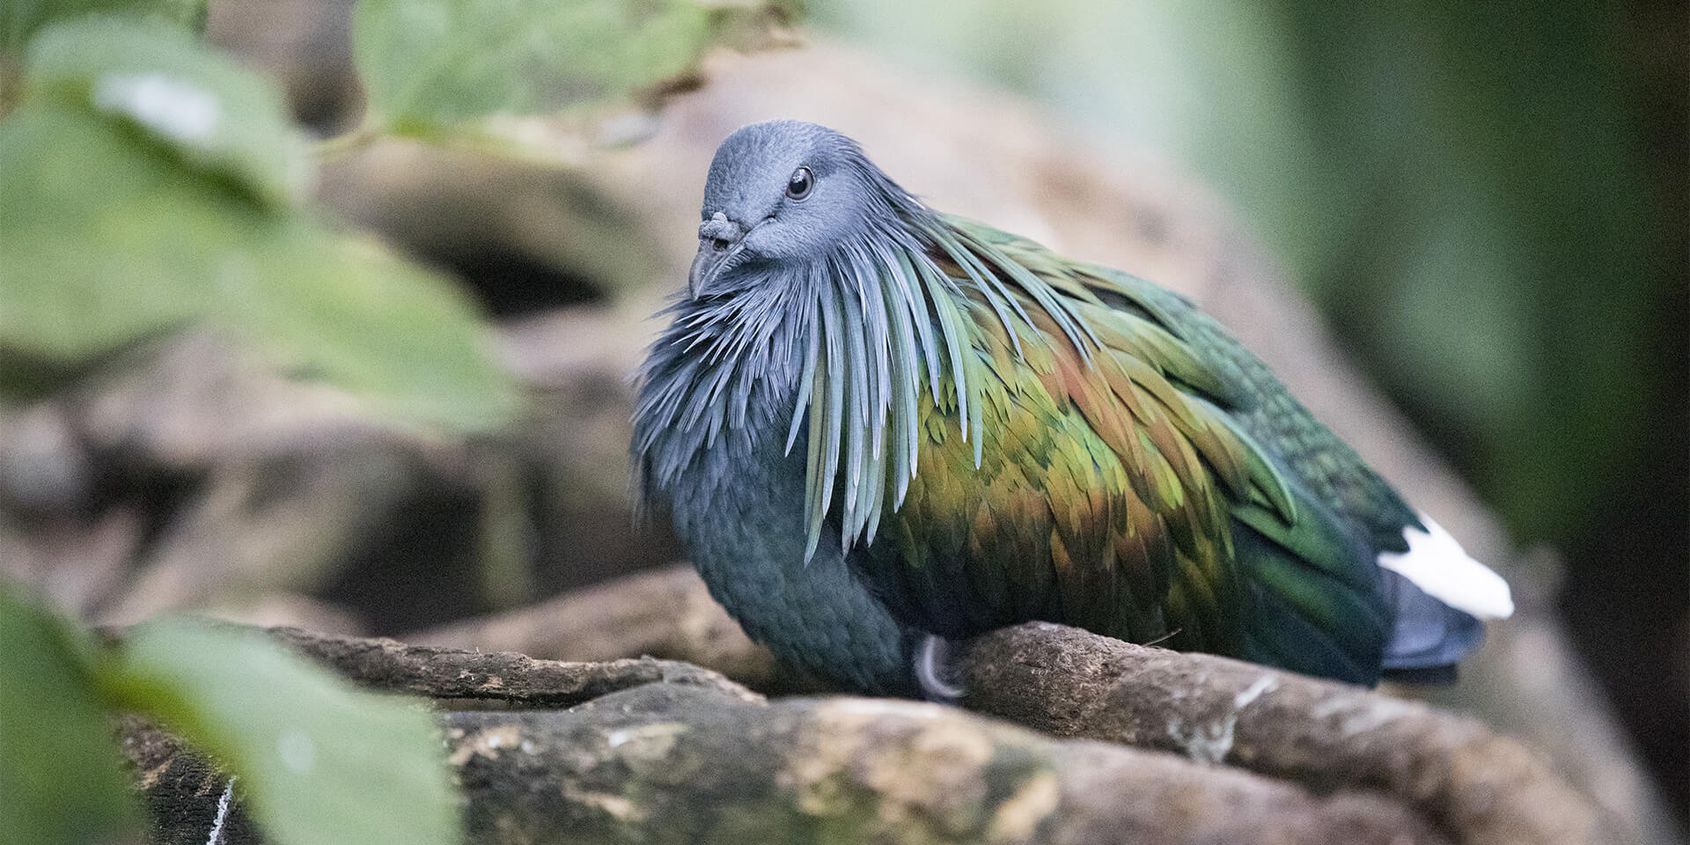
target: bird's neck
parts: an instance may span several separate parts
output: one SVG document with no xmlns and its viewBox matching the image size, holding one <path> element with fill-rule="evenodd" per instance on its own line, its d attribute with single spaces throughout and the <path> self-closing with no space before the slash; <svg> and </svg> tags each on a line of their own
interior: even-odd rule
<svg viewBox="0 0 1690 845">
<path fill-rule="evenodd" d="M 643 496 L 682 503 L 678 500 L 715 500 L 719 491 L 733 487 L 735 476 L 753 465 L 763 466 L 783 452 L 803 364 L 804 322 L 784 312 L 777 285 L 758 285 L 730 298 L 682 301 L 672 309 L 673 319 L 654 345 L 643 369 L 635 417 L 634 448 Z"/>
<path fill-rule="evenodd" d="M 802 263 L 789 261 L 764 269 L 746 269 L 723 294 L 679 301 L 669 311 L 673 318 L 651 350 L 641 373 L 633 443 L 642 495 L 649 502 L 715 501 L 750 464 L 805 474 L 806 434 L 798 424 L 807 412 L 816 414 L 814 397 L 804 409 L 796 405 L 824 373 L 837 385 L 855 377 L 862 381 L 849 395 L 878 406 L 889 406 L 892 380 L 888 375 L 869 383 L 865 368 L 890 371 L 889 344 L 901 340 L 899 366 L 913 385 L 929 370 L 913 328 L 893 338 L 896 315 L 928 312 L 920 279 L 890 281 L 902 266 L 930 265 L 921 238 L 941 224 L 909 196 L 899 194 L 909 209 L 888 202 L 884 224 L 841 239 L 831 252 Z M 835 397 L 820 418 L 856 419 Z M 806 527 L 813 543 L 820 516 L 813 513 Z M 848 436 L 866 441 L 880 435 L 854 429 Z M 842 450 L 837 429 L 827 448 Z M 830 473 L 812 484 L 832 484 Z M 930 380 L 936 382 L 939 364 L 934 362 Z M 675 510 L 677 521 L 689 517 Z"/>
<path fill-rule="evenodd" d="M 787 440 L 797 402 L 812 325 L 804 314 L 775 311 L 780 302 L 708 300 L 680 303 L 643 367 L 633 445 L 644 500 L 668 511 L 677 534 L 711 592 L 753 638 L 769 647 L 781 660 L 864 691 L 906 695 L 915 691 L 908 669 L 915 636 L 896 622 L 848 567 L 836 532 L 829 535 L 811 555 L 805 551 L 805 433 L 800 429 L 789 453 Z M 782 289 L 768 283 L 751 291 L 791 290 L 791 278 Z"/>
</svg>

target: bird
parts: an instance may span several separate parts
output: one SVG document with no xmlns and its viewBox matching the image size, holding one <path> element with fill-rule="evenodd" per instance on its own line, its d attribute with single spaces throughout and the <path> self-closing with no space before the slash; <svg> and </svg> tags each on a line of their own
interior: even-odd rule
<svg viewBox="0 0 1690 845">
<path fill-rule="evenodd" d="M 1215 654 L 1365 686 L 1387 679 L 1445 683 L 1482 638 L 1484 622 L 1512 614 L 1510 587 L 1404 499 L 1289 393 L 1264 363 L 1186 298 L 1120 270 L 1063 257 L 1031 240 L 931 208 L 884 173 L 850 137 L 815 123 L 778 119 L 738 128 L 719 145 L 707 172 L 695 258 L 638 373 L 630 452 L 643 513 L 664 512 L 713 597 L 780 661 L 850 691 L 954 702 L 966 694 L 953 665 L 959 642 L 1028 620 L 1061 623 L 1130 642 Z"/>
</svg>

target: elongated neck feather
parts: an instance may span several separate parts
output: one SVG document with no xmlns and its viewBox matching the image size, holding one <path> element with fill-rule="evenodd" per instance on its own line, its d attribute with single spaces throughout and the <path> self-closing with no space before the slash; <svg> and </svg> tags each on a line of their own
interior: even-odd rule
<svg viewBox="0 0 1690 845">
<path fill-rule="evenodd" d="M 917 239 L 901 227 L 875 230 L 810 262 L 749 268 L 728 294 L 698 299 L 679 298 L 664 311 L 673 319 L 653 345 L 641 372 L 634 438 L 640 485 L 646 499 L 672 492 L 684 482 L 693 496 L 730 481 L 758 449 L 774 446 L 789 450 L 799 443 L 800 426 L 814 397 L 830 395 L 825 386 L 818 395 L 814 385 L 844 362 L 851 335 L 863 332 L 860 280 L 878 277 L 874 255 L 888 262 L 923 260 Z M 841 309 L 848 306 L 857 316 L 855 329 L 841 324 Z M 858 393 L 843 390 L 849 374 L 836 375 L 842 400 Z M 843 410 L 829 404 L 824 412 Z"/>
<path fill-rule="evenodd" d="M 976 351 L 977 311 L 1003 323 L 1013 342 L 1033 323 L 1021 300 L 1042 308 L 1078 348 L 1085 349 L 1091 333 L 1049 285 L 1009 259 L 996 246 L 925 208 L 875 170 L 867 178 L 879 180 L 864 227 L 812 261 L 741 272 L 758 273 L 723 296 L 677 302 L 673 321 L 654 347 L 643 370 L 634 446 L 643 493 L 648 500 L 670 492 L 682 480 L 714 486 L 724 483 L 779 431 L 789 451 L 805 436 L 807 554 L 813 553 L 829 513 L 838 515 L 841 543 L 872 542 L 882 513 L 901 506 L 917 467 L 923 401 L 953 408 L 978 465 L 983 432 L 983 366 Z"/>
<path fill-rule="evenodd" d="M 643 497 L 648 500 L 672 492 L 681 481 L 730 480 L 735 466 L 744 466 L 765 438 L 783 433 L 793 408 L 792 399 L 801 373 L 805 310 L 795 301 L 812 280 L 805 279 L 792 286 L 771 280 L 745 287 L 732 296 L 700 300 L 680 299 L 666 310 L 674 318 L 652 347 L 641 372 L 633 445 Z"/>
</svg>

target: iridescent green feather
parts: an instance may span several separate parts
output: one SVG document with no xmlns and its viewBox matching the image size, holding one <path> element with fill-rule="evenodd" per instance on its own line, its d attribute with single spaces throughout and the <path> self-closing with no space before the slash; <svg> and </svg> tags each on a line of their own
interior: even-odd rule
<svg viewBox="0 0 1690 845">
<path fill-rule="evenodd" d="M 842 541 L 897 614 L 939 633 L 962 635 L 1031 618 L 1054 619 L 1141 641 L 1164 640 L 1177 647 L 1241 654 L 1247 650 L 1244 618 L 1252 589 L 1265 588 L 1320 630 L 1361 629 L 1361 642 L 1381 636 L 1370 568 L 1357 565 L 1353 542 L 1330 514 L 1352 501 L 1369 501 L 1366 486 L 1316 474 L 1316 490 L 1304 492 L 1302 464 L 1319 464 L 1313 433 L 1324 433 L 1247 352 L 1180 298 L 1121 273 L 1061 259 L 1035 244 L 959 218 L 936 216 L 918 227 L 921 242 L 897 251 L 861 254 L 849 277 L 853 291 L 830 285 L 818 292 L 820 320 L 806 365 L 809 548 L 814 549 L 824 520 L 836 519 Z M 1273 552 L 1241 561 L 1234 534 L 1241 530 Z M 1288 401 L 1304 416 L 1274 421 Z M 1322 580 L 1332 580 L 1345 595 L 1330 595 Z M 1279 452 L 1287 438 L 1298 441 L 1286 457 Z"/>
</svg>

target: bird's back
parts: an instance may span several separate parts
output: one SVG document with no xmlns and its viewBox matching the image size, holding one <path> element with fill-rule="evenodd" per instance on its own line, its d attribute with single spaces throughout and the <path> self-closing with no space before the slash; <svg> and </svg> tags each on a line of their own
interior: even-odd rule
<svg viewBox="0 0 1690 845">
<path fill-rule="evenodd" d="M 954 403 L 931 403 L 923 452 L 906 500 L 886 517 L 880 538 L 854 553 L 858 566 L 897 615 L 923 629 L 956 638 L 1029 618 L 1065 622 L 1126 639 L 1240 656 L 1306 672 L 1371 684 L 1392 662 L 1393 632 L 1404 611 L 1417 615 L 1421 663 L 1443 665 L 1476 641 L 1472 618 L 1423 597 L 1378 566 L 1379 554 L 1406 552 L 1405 529 L 1419 527 L 1416 515 L 1387 484 L 1293 398 L 1262 362 L 1188 301 L 1155 285 L 1107 268 L 1068 261 L 1029 242 L 965 220 L 948 219 L 981 252 L 979 269 L 998 271 L 1007 281 L 1024 272 L 1045 283 L 1086 332 L 1078 341 L 1054 319 L 1046 301 L 1006 284 L 1020 309 L 1008 315 L 965 282 L 954 289 L 974 320 L 974 351 L 982 365 L 986 433 L 977 455 L 959 439 L 965 423 Z M 970 275 L 957 261 L 949 262 L 960 283 Z"/>
</svg>

